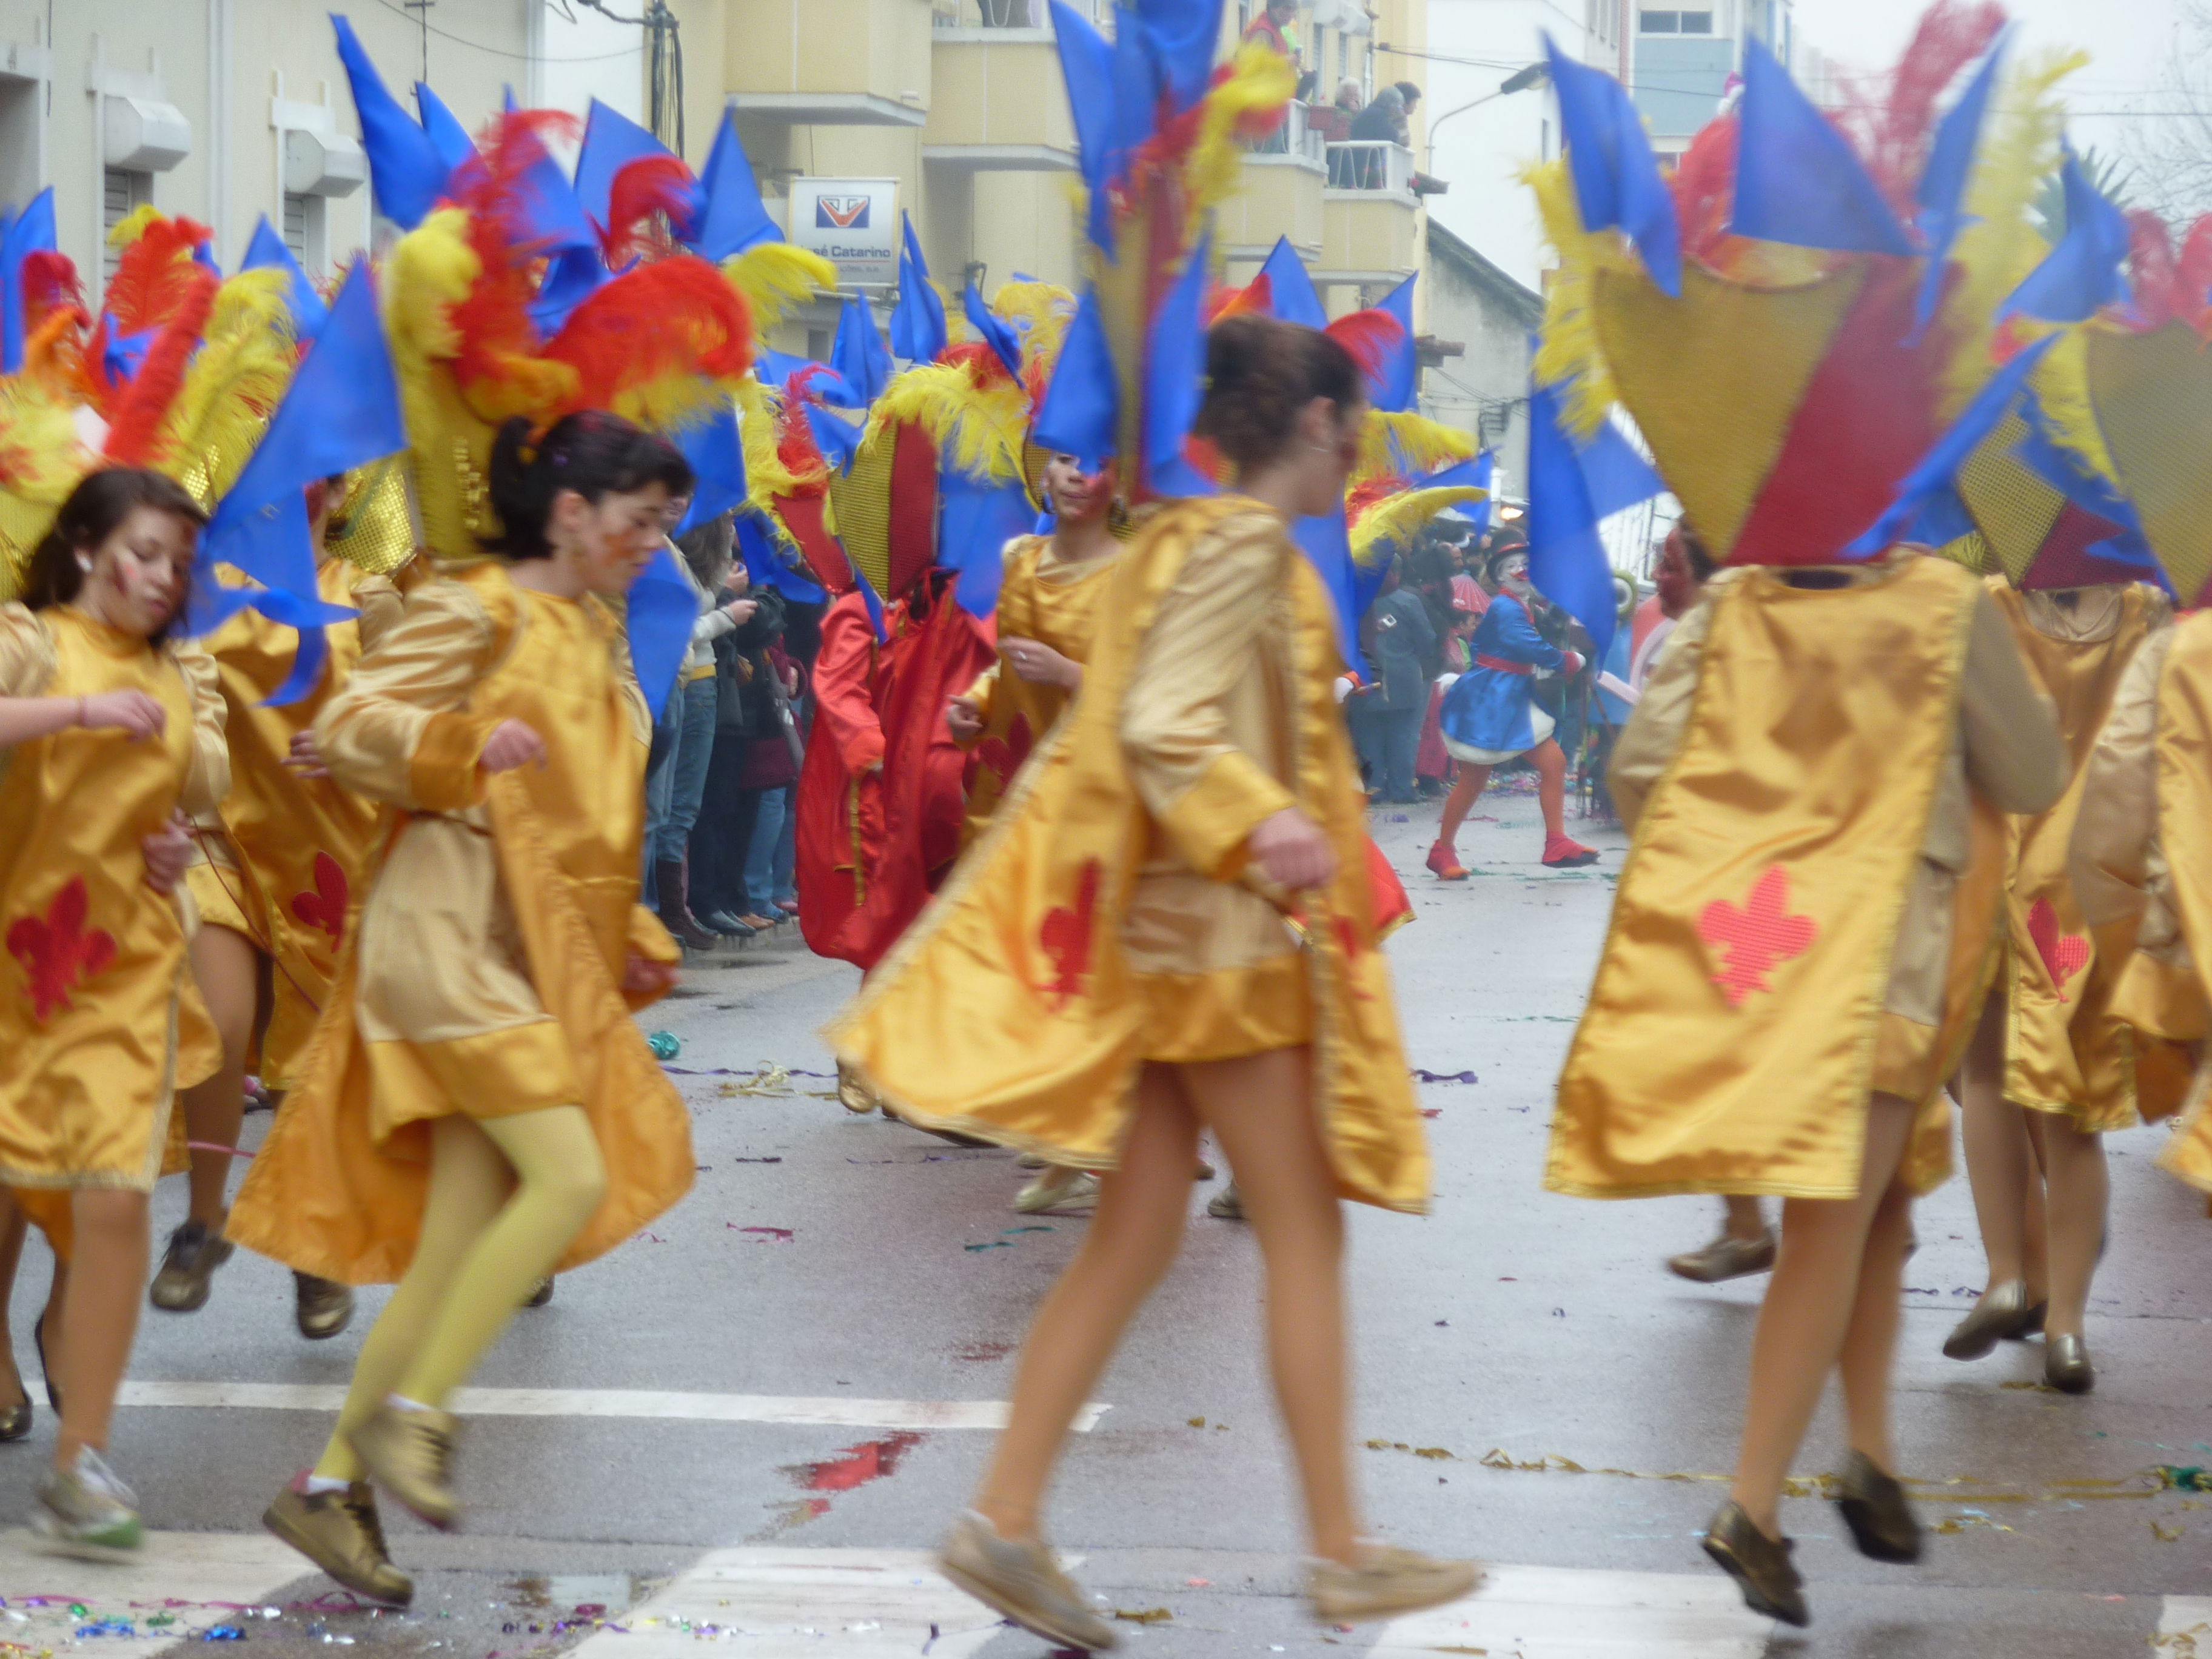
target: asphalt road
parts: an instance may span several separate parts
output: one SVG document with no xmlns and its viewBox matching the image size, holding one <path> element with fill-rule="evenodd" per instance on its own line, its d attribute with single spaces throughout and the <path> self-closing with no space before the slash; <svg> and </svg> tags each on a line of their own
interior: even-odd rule
<svg viewBox="0 0 2212 1659">
<path fill-rule="evenodd" d="M 2212 1498 L 2157 1490 L 2156 1467 L 2211 1464 L 2203 1203 L 2152 1167 L 2156 1131 L 2113 1137 L 2114 1220 L 2089 1332 L 2101 1382 L 2083 1400 L 2043 1392 L 2033 1344 L 1965 1366 L 1938 1352 L 1982 1267 L 1962 1179 L 1923 1205 L 1906 1300 L 1899 1450 L 1937 1534 L 1923 1565 L 1900 1570 L 1862 1560 L 1825 1504 L 1787 1505 L 1817 1622 L 1790 1635 L 1747 1614 L 1696 1546 L 1731 1461 L 1758 1281 L 1703 1289 L 1666 1275 L 1660 1257 L 1705 1239 L 1716 1206 L 1699 1200 L 1606 1205 L 1547 1196 L 1538 1185 L 1550 1090 L 1601 939 L 1621 838 L 1585 830 L 1607 855 L 1595 872 L 1544 872 L 1533 799 L 1504 797 L 1462 840 L 1476 878 L 1445 890 L 1419 872 L 1431 809 L 1377 815 L 1377 836 L 1413 887 L 1420 919 L 1393 942 L 1410 1062 L 1450 1080 L 1423 1085 L 1440 1177 L 1425 1220 L 1358 1211 L 1352 1226 L 1361 1470 L 1378 1535 L 1494 1564 L 1485 1593 L 1441 1613 L 1356 1632 L 1316 1628 L 1295 1593 L 1302 1540 L 1261 1358 L 1256 1250 L 1243 1226 L 1194 1215 L 1184 1260 L 1139 1322 L 1064 1462 L 1051 1531 L 1141 1655 L 1485 1653 L 1531 1659 L 1750 1659 L 1765 1654 L 1962 1659 L 2211 1653 L 2212 1588 Z M 1012 1156 L 963 1151 L 836 1105 L 817 1029 L 855 977 L 785 944 L 714 961 L 647 1021 L 682 1038 L 680 1082 L 696 1114 L 697 1188 L 680 1207 L 520 1318 L 477 1380 L 459 1461 L 465 1530 L 440 1537 L 388 1512 L 395 1558 L 419 1577 L 416 1606 L 403 1615 L 356 1611 L 256 1528 L 260 1508 L 318 1447 L 365 1323 L 322 1346 L 295 1336 L 285 1273 L 241 1255 L 198 1316 L 147 1314 L 112 1452 L 161 1534 L 131 1569 L 57 1562 L 0 1534 L 0 1655 L 141 1656 L 233 1633 L 274 1659 L 343 1644 L 434 1659 L 514 1659 L 579 1648 L 600 1659 L 712 1645 L 744 1659 L 909 1654 L 1031 1659 L 1045 1651 L 933 1577 L 927 1556 L 978 1473 L 1031 1309 L 1080 1238 L 1080 1217 L 1018 1217 Z M 0 1517 L 23 1511 L 52 1433 L 44 1410 L 31 1441 L 0 1449 Z M 25 1365 L 46 1260 L 32 1248 L 12 1319 Z M 1799 1467 L 1817 1474 L 1840 1457 L 1833 1410 L 1820 1419 Z M 179 1183 L 157 1200 L 162 1232 L 182 1214 Z"/>
</svg>

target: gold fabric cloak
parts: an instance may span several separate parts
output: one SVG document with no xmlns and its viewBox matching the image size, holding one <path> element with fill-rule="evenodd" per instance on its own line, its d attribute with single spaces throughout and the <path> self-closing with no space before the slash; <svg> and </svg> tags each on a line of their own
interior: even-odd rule
<svg viewBox="0 0 2212 1659">
<path fill-rule="evenodd" d="M 1906 554 L 1862 582 L 1836 589 L 1792 586 L 1771 569 L 1748 568 L 1715 586 L 1701 667 L 1680 744 L 1638 821 L 1595 981 L 1561 1076 L 1545 1183 L 1553 1190 L 1603 1198 L 1711 1192 L 1836 1199 L 1854 1195 L 1860 1178 L 1866 1103 L 1879 1078 L 1911 1072 L 1922 1114 L 1903 1172 L 1916 1191 L 1937 1185 L 1948 1171 L 1949 1127 L 1938 1085 L 1963 1044 L 1986 976 L 2000 876 L 1996 813 L 1976 799 L 1948 939 L 1930 936 L 1948 959 L 1933 965 L 1947 989 L 1929 1063 L 1899 1067 L 1881 1049 L 1910 1024 L 1885 1011 L 1902 917 L 1917 882 L 1930 817 L 1958 744 L 1961 676 L 1980 588 L 1976 579 L 1949 562 Z"/>
<path fill-rule="evenodd" d="M 2135 1045 L 2130 1028 L 2112 1012 L 2112 1000 L 2127 959 L 2100 951 L 2068 874 L 2068 851 L 2084 799 L 2088 760 L 2126 668 L 2146 637 L 2169 619 L 2163 597 L 2143 585 L 2083 589 L 2070 613 L 2045 594 L 2018 592 L 2000 577 L 1988 585 L 2033 672 L 2055 705 L 2073 779 L 2059 802 L 2040 815 L 2006 817 L 2006 950 L 1998 982 L 2007 1000 L 2005 1097 L 2021 1106 L 2067 1116 L 2083 1133 L 2129 1127 L 2138 1120 Z"/>
<path fill-rule="evenodd" d="M 1113 1168 L 1131 1121 L 1132 1088 L 1143 1061 L 1312 1042 L 1324 1137 L 1344 1196 L 1406 1212 L 1426 1207 L 1430 1164 L 1400 1043 L 1388 965 L 1377 945 L 1362 794 L 1330 684 L 1340 671 L 1332 608 L 1322 583 L 1271 514 L 1249 500 L 1226 496 L 1173 505 L 1152 520 L 1115 564 L 1081 694 L 1018 775 L 989 830 L 826 1035 L 904 1116 L 1040 1152 L 1063 1166 Z M 1247 837 L 1267 815 L 1294 803 L 1323 828 L 1337 854 L 1334 879 L 1300 901 L 1308 922 L 1299 947 L 1244 864 Z M 1202 657 L 1176 647 L 1177 637 L 1213 640 Z"/>
<path fill-rule="evenodd" d="M 209 811 L 228 782 L 221 703 L 211 663 L 194 645 L 151 646 L 64 605 L 34 612 L 14 603 L 0 607 L 0 696 L 78 697 L 130 689 L 155 697 L 167 717 L 160 737 L 135 741 L 120 730 L 69 728 L 0 752 L 0 925 L 7 946 L 0 977 L 0 1183 L 21 1189 L 151 1188 L 162 1164 L 174 1091 L 210 1077 L 221 1063 L 220 1041 L 188 970 L 186 946 L 193 922 L 188 897 L 165 897 L 147 886 L 143 842 L 179 811 Z M 41 1225 L 64 1226 L 66 1209 L 33 1203 Z"/>
<path fill-rule="evenodd" d="M 617 626 L 595 600 L 566 601 L 518 587 L 501 562 L 484 561 L 416 589 L 404 621 L 369 652 L 317 723 L 319 748 L 338 781 L 397 808 L 361 921 L 341 951 L 336 982 L 288 1097 L 232 1208 L 228 1237 L 301 1270 L 352 1283 L 397 1280 L 415 1249 L 427 1175 L 428 1120 L 459 1111 L 480 1116 L 580 1103 L 608 1167 L 608 1196 L 558 1265 L 565 1271 L 605 1253 L 683 1196 L 694 1174 L 687 1110 L 647 1046 L 619 988 L 628 953 L 678 960 L 665 931 L 636 904 L 647 723 Z M 477 762 L 491 730 L 508 718 L 525 721 L 546 741 L 547 763 L 486 778 Z"/>
</svg>

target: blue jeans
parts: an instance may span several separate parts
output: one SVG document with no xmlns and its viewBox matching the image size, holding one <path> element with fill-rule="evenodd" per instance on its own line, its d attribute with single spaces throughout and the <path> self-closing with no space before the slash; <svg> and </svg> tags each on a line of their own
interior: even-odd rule
<svg viewBox="0 0 2212 1659">
<path fill-rule="evenodd" d="M 757 914 L 766 915 L 776 901 L 794 899 L 795 815 L 793 800 L 795 785 L 762 790 L 744 868 L 744 887 L 748 902 Z"/>
<path fill-rule="evenodd" d="M 1355 741 L 1361 757 L 1367 764 L 1369 789 L 1391 803 L 1405 803 L 1415 799 L 1415 768 L 1424 707 L 1401 708 L 1370 708 L 1363 712 L 1363 723 L 1355 729 Z"/>
<path fill-rule="evenodd" d="M 651 884 L 655 861 L 682 861 L 691 828 L 698 815 L 714 746 L 717 707 L 716 680 L 712 675 L 678 685 L 672 691 L 655 736 L 666 738 L 666 750 L 649 769 L 647 780 L 647 821 L 644 844 L 647 882 Z"/>
</svg>

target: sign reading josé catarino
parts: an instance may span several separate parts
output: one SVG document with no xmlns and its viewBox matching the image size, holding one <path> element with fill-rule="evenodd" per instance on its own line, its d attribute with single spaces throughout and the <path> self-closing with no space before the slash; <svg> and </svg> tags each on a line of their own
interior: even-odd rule
<svg viewBox="0 0 2212 1659">
<path fill-rule="evenodd" d="M 841 286 L 895 285 L 897 275 L 899 224 L 896 179 L 801 178 L 791 182 L 789 241 L 827 258 L 836 265 Z"/>
</svg>

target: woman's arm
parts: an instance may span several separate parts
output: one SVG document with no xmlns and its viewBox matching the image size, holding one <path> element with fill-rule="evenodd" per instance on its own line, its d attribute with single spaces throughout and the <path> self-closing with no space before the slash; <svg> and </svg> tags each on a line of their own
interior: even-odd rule
<svg viewBox="0 0 2212 1659">
<path fill-rule="evenodd" d="M 180 803 L 183 811 L 197 820 L 217 813 L 229 789 L 231 769 L 227 736 L 227 702 L 222 692 L 219 672 L 214 658 L 198 644 L 185 641 L 173 647 L 173 655 L 184 678 L 192 710 L 194 726 L 191 763 Z"/>
<path fill-rule="evenodd" d="M 470 692 L 486 671 L 497 641 L 495 629 L 476 595 L 461 581 L 439 580 L 426 584 L 410 596 L 404 617 L 362 657 L 347 684 L 328 703 L 313 726 L 317 750 L 331 775 L 344 788 L 404 806 L 431 811 L 459 811 L 482 799 L 478 764 L 500 719 L 462 712 Z"/>
</svg>

